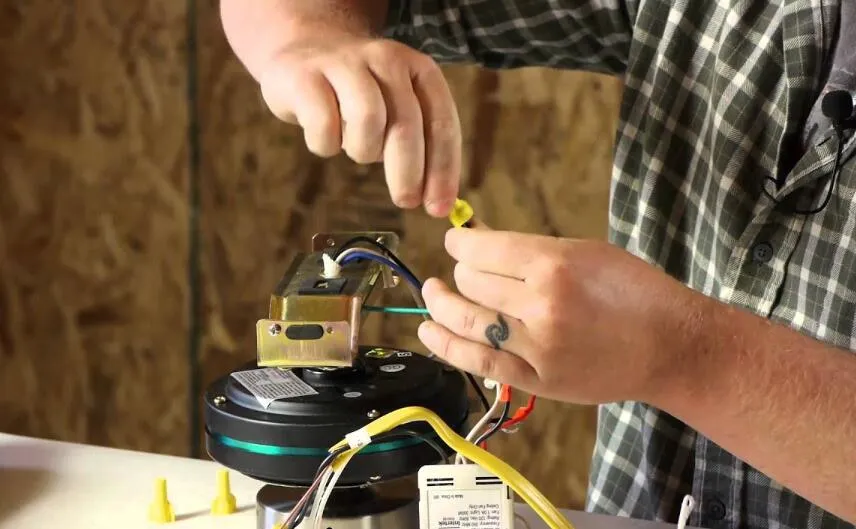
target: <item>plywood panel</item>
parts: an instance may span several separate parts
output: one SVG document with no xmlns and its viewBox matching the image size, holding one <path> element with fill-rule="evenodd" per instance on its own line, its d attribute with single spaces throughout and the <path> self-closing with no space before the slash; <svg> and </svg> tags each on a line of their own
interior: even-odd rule
<svg viewBox="0 0 856 529">
<path fill-rule="evenodd" d="M 186 274 L 185 119 L 184 2 L 164 0 L 125 3 L 102 0 L 78 3 L 43 1 L 6 3 L 0 11 L 0 53 L 3 79 L 0 88 L 0 354 L 0 431 L 173 453 L 184 453 L 187 445 L 186 342 Z"/>
</svg>

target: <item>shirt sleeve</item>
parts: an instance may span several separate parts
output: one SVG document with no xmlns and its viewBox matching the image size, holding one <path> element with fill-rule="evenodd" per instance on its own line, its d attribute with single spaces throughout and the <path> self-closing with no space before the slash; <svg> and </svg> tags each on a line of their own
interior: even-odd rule
<svg viewBox="0 0 856 529">
<path fill-rule="evenodd" d="M 466 62 L 476 63 L 489 68 L 511 68 L 533 66 L 586 70 L 615 74 L 623 73 L 626 67 L 632 39 L 637 0 L 389 0 L 388 20 L 384 35 L 429 55 L 441 63 Z"/>
</svg>

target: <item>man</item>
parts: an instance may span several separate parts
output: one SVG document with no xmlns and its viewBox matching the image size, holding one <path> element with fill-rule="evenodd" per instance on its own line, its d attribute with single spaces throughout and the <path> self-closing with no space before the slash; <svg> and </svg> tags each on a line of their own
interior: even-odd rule
<svg viewBox="0 0 856 529">
<path fill-rule="evenodd" d="M 222 0 L 224 27 L 234 50 L 254 76 L 270 109 L 282 120 L 301 125 L 309 149 L 324 157 L 343 150 L 358 163 L 383 161 L 393 202 L 406 209 L 423 205 L 431 216 L 446 215 L 458 191 L 461 139 L 456 109 L 435 61 L 469 61 L 494 68 L 528 66 L 587 69 L 622 75 L 626 86 L 616 149 L 608 243 L 476 230 L 451 230 L 446 237 L 446 249 L 456 260 L 457 294 L 436 279 L 425 282 L 424 297 L 434 319 L 418 331 L 426 347 L 458 367 L 552 399 L 601 404 L 588 507 L 591 511 L 675 521 L 683 494 L 692 494 L 700 506 L 689 523 L 709 527 L 843 528 L 856 521 L 856 359 L 849 351 L 856 348 L 856 208 L 852 207 L 856 176 L 849 130 L 835 135 L 820 110 L 822 95 L 833 87 L 856 91 L 856 3 L 841 0 L 726 2 L 611 0 Z"/>
</svg>

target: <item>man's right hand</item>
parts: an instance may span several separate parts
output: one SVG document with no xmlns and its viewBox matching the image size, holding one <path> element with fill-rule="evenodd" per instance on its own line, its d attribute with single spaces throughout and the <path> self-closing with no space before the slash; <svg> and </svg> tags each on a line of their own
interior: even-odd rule
<svg viewBox="0 0 856 529">
<path fill-rule="evenodd" d="M 303 41 L 300 46 L 283 50 L 263 70 L 259 79 L 264 100 L 272 112 L 281 120 L 298 125 L 303 129 L 306 145 L 311 152 L 323 157 L 332 157 L 343 150 L 354 161 L 364 164 L 383 162 L 392 201 L 401 208 L 414 208 L 423 203 L 429 214 L 440 217 L 449 213 L 459 190 L 462 142 L 459 117 L 449 88 L 439 67 L 431 58 L 395 41 L 351 36 L 326 36 L 311 44 Z"/>
</svg>

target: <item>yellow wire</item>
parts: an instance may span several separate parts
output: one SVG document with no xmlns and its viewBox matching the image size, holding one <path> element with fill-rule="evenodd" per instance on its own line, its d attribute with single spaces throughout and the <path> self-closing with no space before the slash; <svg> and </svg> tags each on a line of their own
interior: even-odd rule
<svg viewBox="0 0 856 529">
<path fill-rule="evenodd" d="M 407 407 L 389 413 L 371 422 L 362 429 L 372 437 L 384 433 L 404 424 L 417 421 L 427 422 L 450 448 L 492 473 L 511 487 L 539 516 L 552 529 L 575 529 L 573 525 L 529 481 L 505 462 L 461 437 L 448 426 L 434 412 L 422 407 Z M 339 455 L 334 462 L 339 461 L 345 465 L 361 448 L 351 448 Z M 343 440 L 331 447 L 330 452 L 349 446 L 347 440 Z"/>
</svg>

